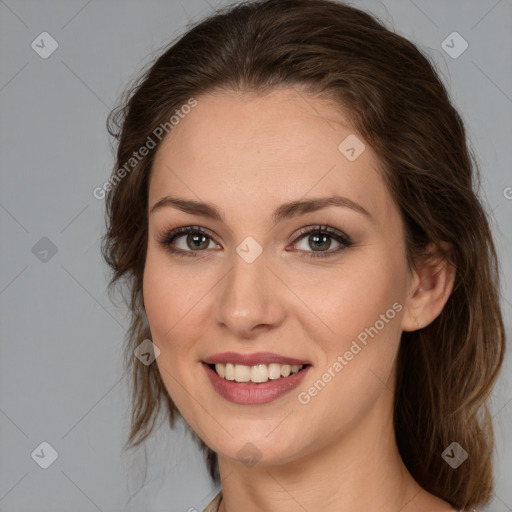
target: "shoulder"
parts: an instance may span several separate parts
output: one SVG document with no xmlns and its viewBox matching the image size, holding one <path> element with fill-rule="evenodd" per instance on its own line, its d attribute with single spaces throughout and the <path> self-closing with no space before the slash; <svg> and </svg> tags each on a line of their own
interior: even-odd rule
<svg viewBox="0 0 512 512">
<path fill-rule="evenodd" d="M 207 506 L 203 511 L 204 512 L 218 512 L 218 510 L 222 497 L 222 491 L 219 491 L 219 492 Z"/>
</svg>

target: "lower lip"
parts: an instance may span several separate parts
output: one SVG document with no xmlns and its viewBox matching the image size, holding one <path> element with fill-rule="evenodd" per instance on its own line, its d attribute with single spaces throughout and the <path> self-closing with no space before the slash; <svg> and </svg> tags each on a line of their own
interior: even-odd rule
<svg viewBox="0 0 512 512">
<path fill-rule="evenodd" d="M 307 366 L 300 371 L 287 377 L 282 377 L 275 380 L 269 380 L 264 383 L 241 383 L 227 380 L 221 377 L 205 363 L 202 363 L 207 375 L 215 390 L 224 398 L 232 403 L 244 405 L 252 405 L 269 403 L 285 395 L 298 386 L 309 370 L 312 366 Z"/>
</svg>

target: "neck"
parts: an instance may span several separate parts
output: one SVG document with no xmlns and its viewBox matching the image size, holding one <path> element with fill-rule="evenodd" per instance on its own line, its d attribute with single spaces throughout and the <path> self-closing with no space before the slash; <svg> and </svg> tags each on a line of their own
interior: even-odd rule
<svg viewBox="0 0 512 512">
<path fill-rule="evenodd" d="M 247 512 L 266 511 L 295 512 L 299 510 L 321 510 L 325 512 L 347 512 L 357 510 L 368 512 L 413 512 L 432 510 L 448 512 L 454 510 L 447 503 L 423 490 L 410 475 L 399 454 L 395 439 L 392 417 L 391 393 L 386 393 L 387 397 L 353 427 L 343 432 L 329 445 L 310 447 L 310 451 L 286 464 L 266 463 L 262 461 L 254 466 L 246 466 L 238 461 L 219 456 L 219 469 L 222 482 L 223 496 L 220 512 L 232 512 L 240 510 Z"/>
</svg>

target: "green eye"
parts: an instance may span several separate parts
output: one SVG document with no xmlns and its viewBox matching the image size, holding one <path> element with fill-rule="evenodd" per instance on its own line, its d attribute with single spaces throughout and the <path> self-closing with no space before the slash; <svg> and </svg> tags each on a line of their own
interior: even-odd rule
<svg viewBox="0 0 512 512">
<path fill-rule="evenodd" d="M 301 239 L 306 239 L 307 246 L 313 250 L 303 248 L 298 250 L 298 254 L 302 257 L 311 258 L 315 258 L 328 257 L 336 255 L 353 244 L 349 236 L 342 232 L 328 226 L 315 226 L 303 229 L 295 240 L 294 245 Z M 162 245 L 171 253 L 186 257 L 196 257 L 200 253 L 210 248 L 211 243 L 217 245 L 208 231 L 198 226 L 187 226 L 172 230 L 158 242 Z M 339 245 L 336 249 L 330 251 L 333 239 Z M 183 243 L 182 247 L 177 247 L 175 243 L 183 238 Z"/>
</svg>

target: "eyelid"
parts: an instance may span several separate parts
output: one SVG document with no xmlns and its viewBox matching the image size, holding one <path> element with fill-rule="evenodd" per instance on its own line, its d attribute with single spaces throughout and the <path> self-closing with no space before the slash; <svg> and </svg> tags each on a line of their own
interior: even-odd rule
<svg viewBox="0 0 512 512">
<path fill-rule="evenodd" d="M 195 233 L 200 233 L 209 236 L 212 240 L 216 240 L 216 234 L 212 231 L 207 228 L 197 225 L 184 225 L 186 226 L 175 227 L 177 228 L 164 229 L 159 237 L 158 237 L 160 241 L 170 240 L 184 234 Z"/>
<path fill-rule="evenodd" d="M 347 234 L 340 230 L 326 225 L 311 225 L 300 229 L 297 235 L 294 240 L 294 243 L 300 238 L 304 237 L 305 235 L 317 233 L 325 233 L 332 236 L 334 238 L 341 238 L 344 243 L 351 244 L 352 242 L 351 238 Z"/>
<path fill-rule="evenodd" d="M 187 225 L 168 230 L 164 230 L 162 234 L 157 237 L 157 241 L 167 250 L 173 253 L 181 254 L 186 256 L 193 255 L 195 253 L 206 252 L 204 251 L 188 251 L 173 248 L 172 245 L 176 239 L 189 234 L 196 234 L 198 233 L 206 236 L 217 245 L 221 245 L 216 242 L 216 236 L 208 229 L 198 225 Z"/>
<path fill-rule="evenodd" d="M 326 225 L 317 225 L 306 226 L 300 229 L 293 239 L 292 244 L 296 244 L 301 239 L 307 235 L 311 235 L 317 233 L 326 234 L 331 238 L 335 239 L 341 246 L 335 250 L 321 251 L 310 251 L 298 250 L 297 252 L 303 257 L 314 259 L 317 258 L 333 256 L 353 245 L 352 239 L 347 234 L 340 230 Z M 158 238 L 158 242 L 165 247 L 165 249 L 174 254 L 178 254 L 187 257 L 194 257 L 199 256 L 197 253 L 209 252 L 205 250 L 193 251 L 173 248 L 171 244 L 178 238 L 192 233 L 205 235 L 216 244 L 221 245 L 216 242 L 216 236 L 208 229 L 198 225 L 189 225 L 178 227 L 165 232 Z"/>
<path fill-rule="evenodd" d="M 318 233 L 323 234 L 327 234 L 329 238 L 336 240 L 341 246 L 333 250 L 321 251 L 306 251 L 300 250 L 296 251 L 300 257 L 312 260 L 317 260 L 325 257 L 325 259 L 338 256 L 344 251 L 354 245 L 351 237 L 341 230 L 325 225 L 316 225 L 312 226 L 307 226 L 301 229 L 292 244 L 295 244 L 301 239 L 308 235 L 312 235 Z"/>
</svg>

